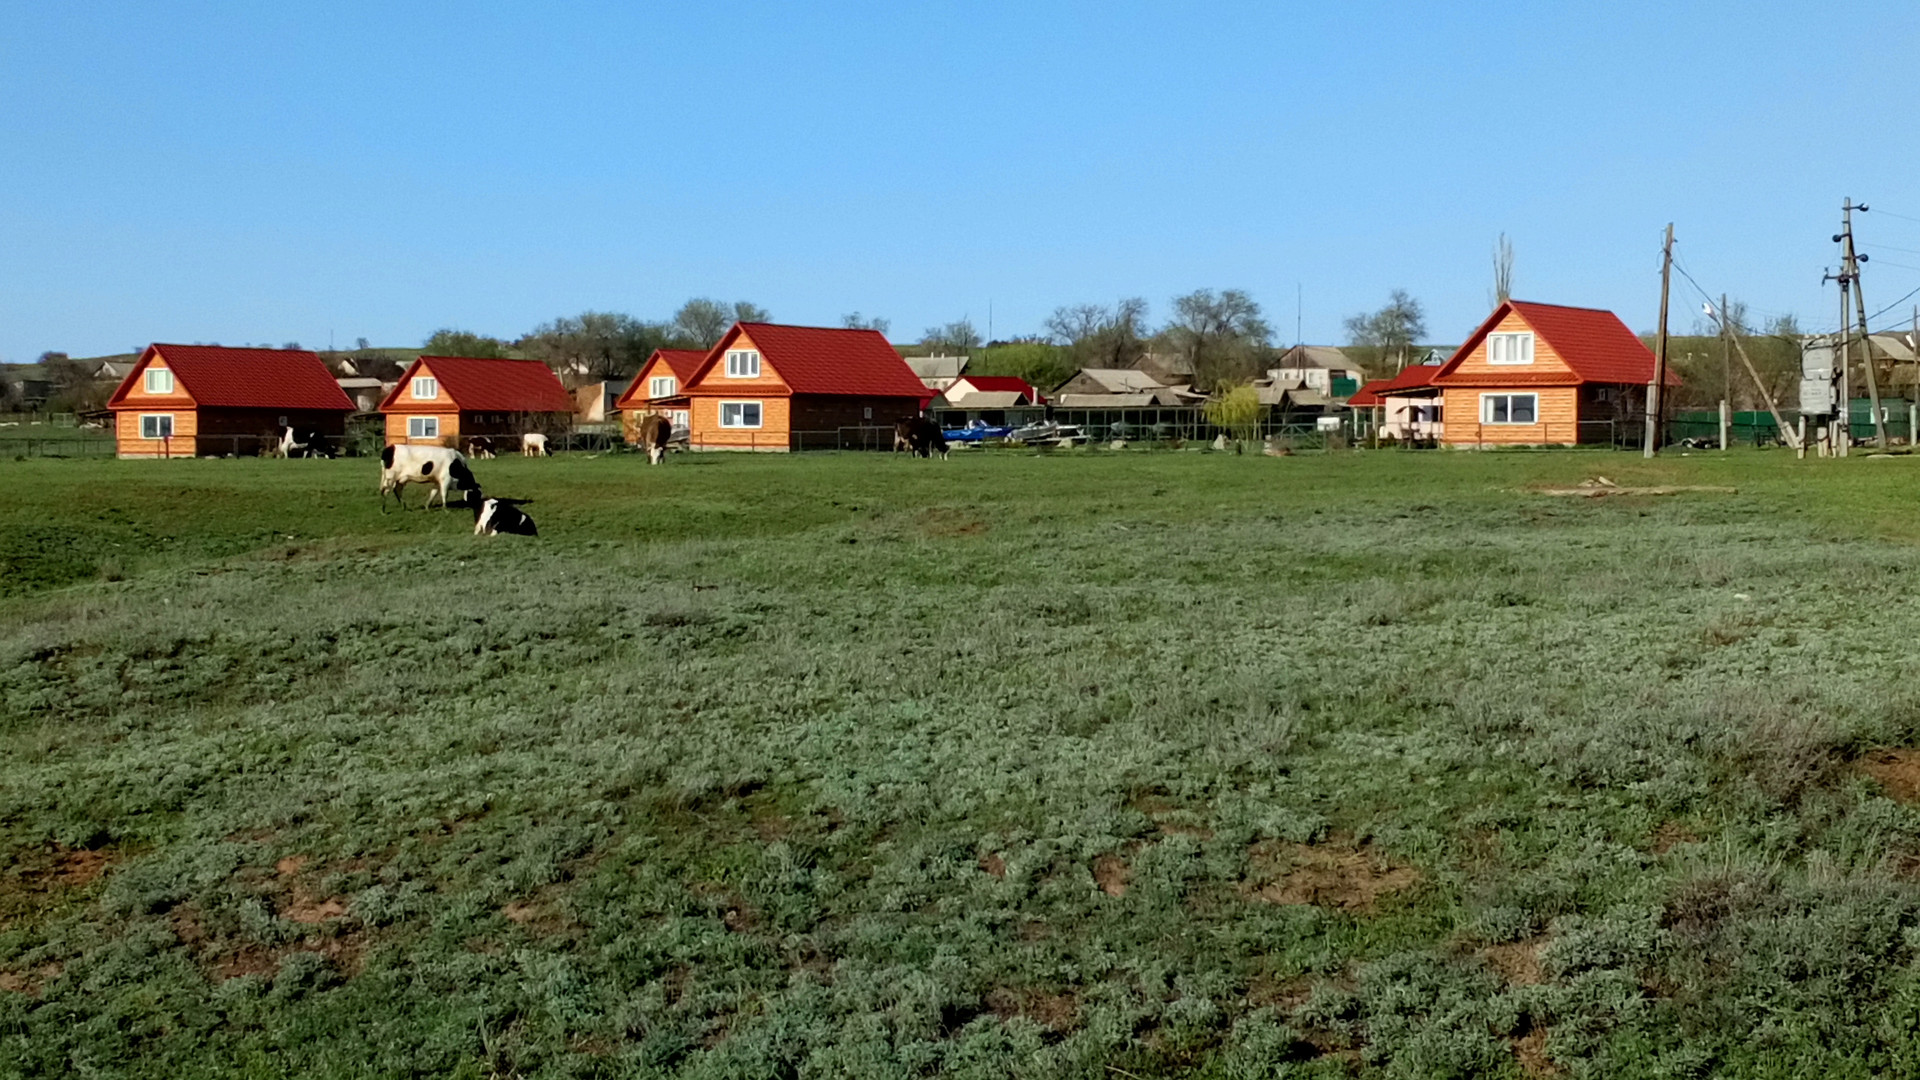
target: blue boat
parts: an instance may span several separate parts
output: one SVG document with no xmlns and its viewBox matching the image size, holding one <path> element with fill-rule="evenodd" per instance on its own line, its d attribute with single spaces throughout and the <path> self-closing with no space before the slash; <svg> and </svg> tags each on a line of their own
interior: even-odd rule
<svg viewBox="0 0 1920 1080">
<path fill-rule="evenodd" d="M 1005 439 L 1012 431 L 1012 427 L 987 425 L 984 421 L 976 419 L 962 428 L 943 429 L 943 435 L 950 442 L 981 442 L 992 439 Z"/>
</svg>

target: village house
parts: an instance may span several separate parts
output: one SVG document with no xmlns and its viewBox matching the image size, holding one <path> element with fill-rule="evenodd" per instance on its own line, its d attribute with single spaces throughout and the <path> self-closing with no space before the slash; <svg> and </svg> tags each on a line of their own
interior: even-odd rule
<svg viewBox="0 0 1920 1080">
<path fill-rule="evenodd" d="M 1654 369 L 1654 354 L 1610 311 L 1509 300 L 1501 304 L 1434 375 L 1431 383 L 1440 390 L 1445 443 L 1450 446 L 1525 445 L 1565 445 L 1618 442 L 1637 433 Z M 1666 385 L 1679 386 L 1679 377 L 1669 371 Z"/>
<path fill-rule="evenodd" d="M 1374 380 L 1367 383 L 1346 402 L 1355 411 L 1365 410 L 1370 417 L 1372 430 L 1380 438 L 1403 442 L 1436 442 L 1444 436 L 1441 390 L 1432 382 L 1441 369 L 1441 362 L 1409 365 L 1393 378 Z"/>
<path fill-rule="evenodd" d="M 692 449 L 778 451 L 836 444 L 840 428 L 889 427 L 900 419 L 919 415 L 933 395 L 880 332 L 864 329 L 823 328 L 737 322 L 705 356 L 696 372 L 682 383 L 682 392 L 688 400 L 689 444 Z"/>
<path fill-rule="evenodd" d="M 477 437 L 513 439 L 530 432 L 548 433 L 569 427 L 575 403 L 552 370 L 540 361 L 515 359 L 421 356 L 412 363 L 378 409 L 385 415 L 386 445 L 434 444 L 458 447 Z"/>
<path fill-rule="evenodd" d="M 943 391 L 954 383 L 963 373 L 970 360 L 970 356 L 905 357 L 905 362 L 928 390 Z"/>
<path fill-rule="evenodd" d="M 1204 398 L 1190 392 L 1187 386 L 1168 386 L 1144 371 L 1133 369 L 1084 368 L 1052 392 L 1052 403 L 1058 407 L 1070 409 L 1128 409 L 1178 407 L 1192 404 Z"/>
<path fill-rule="evenodd" d="M 608 421 L 619 408 L 618 402 L 631 386 L 631 380 L 617 379 L 602 379 L 576 386 L 572 391 L 575 416 L 581 423 L 598 424 Z"/>
<path fill-rule="evenodd" d="M 630 444 L 638 443 L 638 425 L 645 416 L 658 414 L 669 418 L 673 439 L 684 439 L 688 435 L 690 420 L 689 401 L 682 388 L 698 371 L 707 354 L 705 350 L 660 348 L 652 353 L 613 406 L 620 412 L 624 439 Z"/>
<path fill-rule="evenodd" d="M 1045 418 L 1046 397 L 1025 380 L 1014 376 L 963 376 L 957 380 L 928 406 L 944 426 L 959 427 L 977 423 L 991 426 L 1014 425 L 1034 422 Z"/>
<path fill-rule="evenodd" d="M 119 458 L 159 458 L 258 454 L 276 447 L 281 426 L 317 432 L 338 446 L 353 406 L 316 353 L 310 351 L 162 344 L 150 344 L 107 401 L 112 414 Z"/>
<path fill-rule="evenodd" d="M 1345 398 L 1357 390 L 1366 377 L 1360 366 L 1349 359 L 1341 349 L 1328 346 L 1297 345 L 1285 351 L 1278 359 L 1275 367 L 1267 372 L 1268 378 L 1277 384 L 1293 383 L 1316 390 L 1330 398 Z"/>
</svg>

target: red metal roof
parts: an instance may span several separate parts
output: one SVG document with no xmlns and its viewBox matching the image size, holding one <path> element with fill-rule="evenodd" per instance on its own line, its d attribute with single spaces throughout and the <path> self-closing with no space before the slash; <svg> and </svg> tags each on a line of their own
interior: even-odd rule
<svg viewBox="0 0 1920 1080">
<path fill-rule="evenodd" d="M 167 344 L 151 343 L 109 400 L 108 409 L 136 407 L 122 401 L 155 355 L 161 356 L 197 407 L 232 407 L 268 409 L 353 411 L 354 407 L 321 359 L 312 351 Z"/>
<path fill-rule="evenodd" d="M 1383 398 L 1379 395 L 1378 391 L 1385 388 L 1391 380 L 1382 379 L 1369 381 L 1347 400 L 1347 404 L 1351 407 L 1377 407 L 1384 404 Z"/>
<path fill-rule="evenodd" d="M 1045 398 L 1038 390 L 1025 380 L 1014 376 L 980 376 L 962 375 L 956 382 L 965 382 L 976 391 L 985 392 L 1014 392 L 1026 395 L 1031 402 L 1044 403 Z"/>
<path fill-rule="evenodd" d="M 615 408 L 623 410 L 640 401 L 653 400 L 640 377 L 655 360 L 662 362 L 674 376 L 682 390 L 697 372 L 707 354 L 706 350 L 692 349 L 672 349 L 660 348 L 655 350 L 641 366 L 639 371 L 615 403 Z"/>
<path fill-rule="evenodd" d="M 1440 369 L 1439 385 L 1538 385 L 1594 382 L 1599 383 L 1645 385 L 1653 379 L 1654 355 L 1611 311 L 1511 300 L 1501 304 Z M 1454 370 L 1510 311 L 1519 315 L 1533 330 L 1548 342 L 1573 373 L 1573 377 L 1526 372 L 1456 376 Z M 1667 373 L 1667 385 L 1679 386 L 1680 378 L 1670 369 Z"/>
<path fill-rule="evenodd" d="M 722 358 L 735 339 L 744 331 L 793 394 L 810 394 L 911 397 L 925 402 L 935 395 L 919 379 L 882 334 L 874 330 L 806 327 L 761 323 L 736 323 L 706 355 L 695 377 L 683 380 L 683 388 L 693 383 Z"/>
<path fill-rule="evenodd" d="M 396 406 L 396 399 L 407 388 L 419 366 L 426 365 L 456 408 L 463 411 L 536 412 L 573 412 L 573 400 L 550 368 L 540 361 L 516 359 L 422 356 L 415 361 L 380 407 L 382 411 L 446 411 L 425 404 Z"/>
</svg>

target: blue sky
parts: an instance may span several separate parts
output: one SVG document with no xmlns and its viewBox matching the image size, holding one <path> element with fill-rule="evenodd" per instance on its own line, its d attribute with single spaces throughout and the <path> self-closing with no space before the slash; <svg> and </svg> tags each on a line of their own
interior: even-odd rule
<svg viewBox="0 0 1920 1080">
<path fill-rule="evenodd" d="M 1844 195 L 1877 207 L 1859 222 L 1873 310 L 1920 286 L 1920 8 L 1912 4 L 1091 3 L 55 4 L 0 1 L 0 361 L 122 351 L 152 340 L 415 344 L 440 325 L 508 336 L 588 307 L 662 318 L 689 295 L 754 299 L 786 322 L 829 323 L 854 310 L 891 319 L 897 341 L 964 314 L 1001 336 L 1034 331 L 1056 305 L 1143 295 L 1162 319 L 1173 295 L 1201 287 L 1249 289 L 1290 341 L 1299 286 L 1307 341 L 1338 342 L 1342 319 L 1405 287 L 1427 306 L 1432 339 L 1456 341 L 1486 314 L 1493 239 L 1504 230 L 1517 248 L 1517 296 L 1616 309 L 1636 330 L 1655 322 L 1660 228 L 1675 221 L 1682 263 L 1702 285 L 1816 327 L 1837 321 L 1835 292 L 1820 284 Z M 1699 302 L 1681 281 L 1675 325 L 1689 327 Z"/>
</svg>

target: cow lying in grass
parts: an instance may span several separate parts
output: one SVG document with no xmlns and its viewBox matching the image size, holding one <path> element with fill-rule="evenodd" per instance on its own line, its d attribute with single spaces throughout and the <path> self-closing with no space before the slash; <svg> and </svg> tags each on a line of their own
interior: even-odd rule
<svg viewBox="0 0 1920 1080">
<path fill-rule="evenodd" d="M 637 427 L 638 442 L 647 452 L 650 464 L 657 465 L 662 463 L 672 435 L 672 424 L 665 416 L 650 415 L 641 419 Z"/>
<path fill-rule="evenodd" d="M 537 528 L 531 517 L 518 508 L 532 500 L 489 498 L 476 488 L 468 493 L 466 505 L 474 511 L 475 519 L 474 536 L 503 534 L 537 536 Z"/>
<path fill-rule="evenodd" d="M 442 508 L 447 509 L 447 489 L 456 484 L 464 490 L 478 492 L 478 486 L 463 455 L 457 450 L 448 447 L 424 445 L 387 446 L 381 453 L 382 467 L 380 489 L 382 512 L 386 512 L 386 496 L 392 492 L 397 504 L 404 510 L 404 488 L 409 484 L 424 484 L 437 490 Z M 434 495 L 430 491 L 424 508 L 431 508 Z"/>
</svg>

